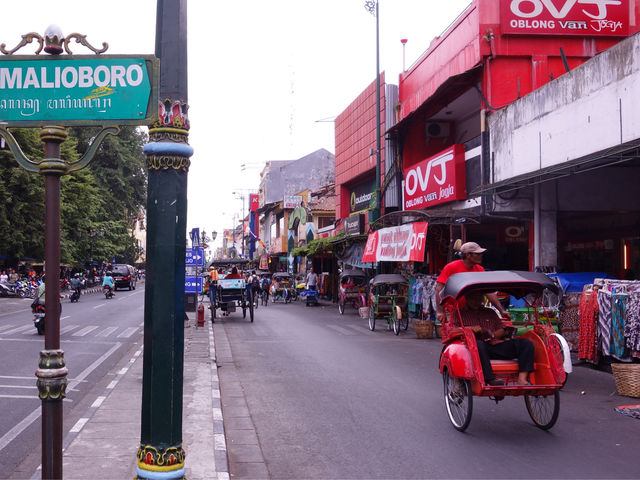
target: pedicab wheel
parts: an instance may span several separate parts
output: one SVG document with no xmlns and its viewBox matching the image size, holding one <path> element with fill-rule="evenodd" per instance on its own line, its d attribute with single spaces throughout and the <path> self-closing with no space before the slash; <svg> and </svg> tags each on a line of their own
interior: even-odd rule
<svg viewBox="0 0 640 480">
<path fill-rule="evenodd" d="M 390 319 L 392 323 L 393 327 L 393 331 L 395 335 L 398 335 L 400 331 L 400 321 L 394 308 L 393 307 L 390 315 L 391 317 Z"/>
<path fill-rule="evenodd" d="M 344 314 L 345 307 L 344 303 L 340 302 L 338 304 L 338 308 L 339 312 L 341 315 Z"/>
<path fill-rule="evenodd" d="M 455 429 L 461 432 L 465 431 L 471 420 L 473 408 L 473 398 L 471 394 L 471 390 L 470 381 L 466 379 L 450 377 L 446 368 L 443 373 L 444 391 L 444 397 L 448 415 L 451 422 Z"/>
<path fill-rule="evenodd" d="M 375 312 L 374 307 L 372 304 L 369 308 L 368 320 L 369 328 L 372 331 L 376 330 L 375 329 Z"/>
<path fill-rule="evenodd" d="M 409 323 L 408 316 L 407 314 L 403 314 L 399 321 L 400 325 L 401 328 L 406 331 L 408 328 Z"/>
<path fill-rule="evenodd" d="M 249 302 L 249 306 L 250 320 L 252 324 L 254 320 L 254 309 L 253 302 Z"/>
<path fill-rule="evenodd" d="M 537 396 L 529 395 L 525 396 L 525 403 L 529 414 L 534 423 L 540 428 L 544 430 L 550 429 L 556 422 L 558 417 L 560 400 L 558 390 L 556 390 L 553 395 L 543 396 Z"/>
<path fill-rule="evenodd" d="M 243 302 L 242 307 L 243 314 L 243 318 L 246 318 L 246 309 L 247 311 L 246 303 Z"/>
</svg>

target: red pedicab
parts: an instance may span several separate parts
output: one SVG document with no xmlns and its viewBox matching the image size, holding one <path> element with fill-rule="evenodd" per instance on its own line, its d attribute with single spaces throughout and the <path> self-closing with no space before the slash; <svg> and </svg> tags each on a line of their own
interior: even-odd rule
<svg viewBox="0 0 640 480">
<path fill-rule="evenodd" d="M 350 269 L 342 272 L 339 279 L 338 308 L 340 314 L 344 314 L 345 306 L 348 302 L 357 310 L 362 307 L 367 307 L 366 294 L 366 285 L 367 279 L 366 275 L 362 270 Z"/>
<path fill-rule="evenodd" d="M 508 396 L 524 396 L 527 410 L 531 418 L 538 427 L 545 430 L 551 428 L 556 422 L 559 411 L 559 391 L 566 378 L 563 354 L 569 361 L 568 352 L 563 352 L 563 343 L 550 324 L 541 324 L 538 313 L 543 291 L 547 289 L 557 292 L 557 285 L 548 277 L 541 273 L 521 271 L 496 271 L 492 272 L 474 272 L 454 274 L 448 280 L 440 296 L 446 312 L 442 328 L 443 349 L 440 356 L 439 367 L 443 377 L 445 402 L 450 421 L 457 430 L 464 431 L 468 426 L 472 417 L 473 396 L 489 397 L 498 402 Z M 469 328 L 463 326 L 458 300 L 470 292 L 491 293 L 499 290 L 518 298 L 523 298 L 534 314 L 528 322 L 526 331 L 518 337 L 530 339 L 534 346 L 534 371 L 529 374 L 530 385 L 517 384 L 518 364 L 516 360 L 491 360 L 491 366 L 496 378 L 503 381 L 505 385 L 491 385 L 485 383 L 474 332 Z"/>
</svg>

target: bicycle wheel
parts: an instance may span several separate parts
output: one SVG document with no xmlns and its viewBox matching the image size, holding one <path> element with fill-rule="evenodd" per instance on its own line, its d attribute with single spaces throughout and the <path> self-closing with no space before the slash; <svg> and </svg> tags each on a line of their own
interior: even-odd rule
<svg viewBox="0 0 640 480">
<path fill-rule="evenodd" d="M 338 309 L 340 314 L 343 315 L 344 313 L 345 306 L 344 303 L 340 302 L 338 304 Z"/>
<path fill-rule="evenodd" d="M 444 393 L 444 397 L 448 415 L 452 424 L 458 431 L 463 432 L 468 426 L 472 418 L 473 405 L 470 382 L 466 379 L 450 377 L 446 368 L 443 373 Z"/>
<path fill-rule="evenodd" d="M 249 306 L 250 322 L 253 323 L 254 321 L 254 305 L 252 301 L 249 302 Z"/>
<path fill-rule="evenodd" d="M 402 316 L 399 321 L 400 325 L 400 329 L 401 328 L 406 331 L 408 329 L 409 321 L 408 312 L 402 312 Z"/>
<path fill-rule="evenodd" d="M 535 396 L 525 395 L 525 403 L 529 414 L 534 423 L 540 428 L 544 430 L 548 430 L 556 423 L 559 413 L 559 405 L 560 401 L 559 396 L 559 392 L 557 389 L 553 395 L 543 396 Z"/>
<path fill-rule="evenodd" d="M 400 330 L 400 325 L 399 323 L 400 321 L 397 315 L 395 308 L 392 307 L 392 310 L 390 314 L 389 322 L 392 323 L 394 335 L 398 335 Z"/>
<path fill-rule="evenodd" d="M 369 308 L 368 322 L 370 331 L 374 331 L 375 329 L 375 310 L 373 305 L 372 304 Z"/>
</svg>

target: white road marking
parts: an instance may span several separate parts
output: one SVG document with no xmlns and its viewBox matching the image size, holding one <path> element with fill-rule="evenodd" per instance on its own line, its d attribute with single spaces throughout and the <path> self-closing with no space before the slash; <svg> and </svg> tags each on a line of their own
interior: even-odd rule
<svg viewBox="0 0 640 480">
<path fill-rule="evenodd" d="M 16 385 L 0 384 L 0 388 L 15 388 L 30 389 L 34 389 L 38 387 L 34 385 L 32 386 L 24 386 Z"/>
<path fill-rule="evenodd" d="M 10 325 L 7 325 L 0 327 L 0 333 L 4 331 L 4 330 L 8 330 L 16 326 L 12 324 L 8 324 Z"/>
<path fill-rule="evenodd" d="M 40 398 L 36 395 L 4 395 L 0 394 L 0 398 L 5 398 L 24 399 L 31 399 L 40 400 Z"/>
<path fill-rule="evenodd" d="M 42 408 L 40 405 L 26 417 L 0 438 L 0 452 L 19 435 L 35 421 L 40 417 Z M 82 381 L 94 370 L 119 348 L 122 344 L 118 341 L 114 346 L 82 372 L 75 379 L 70 381 L 68 388 L 73 388 L 78 383 Z M 37 399 L 41 404 L 41 402 L 37 396 L 35 397 L 26 397 Z M 65 399 L 65 402 L 69 402 L 69 399 Z"/>
<path fill-rule="evenodd" d="M 123 332 L 118 335 L 118 338 L 128 338 L 132 336 L 138 329 L 138 327 L 130 327 L 126 329 Z"/>
<path fill-rule="evenodd" d="M 93 307 L 93 309 L 101 308 L 102 307 L 106 305 L 107 304 L 103 303 Z"/>
<path fill-rule="evenodd" d="M 99 326 L 88 326 L 74 333 L 73 336 L 84 336 L 93 331 L 99 328 Z"/>
<path fill-rule="evenodd" d="M 118 327 L 107 327 L 96 335 L 96 337 L 106 337 L 110 335 L 118 329 Z"/>
<path fill-rule="evenodd" d="M 25 325 L 27 326 L 23 326 L 15 328 L 14 329 L 3 332 L 3 335 L 9 335 L 15 333 L 21 332 L 35 328 L 33 325 Z"/>
<path fill-rule="evenodd" d="M 74 329 L 79 327 L 79 325 L 68 325 L 60 329 L 60 334 L 66 333 Z"/>
<path fill-rule="evenodd" d="M 75 433 L 79 432 L 87 422 L 88 422 L 89 418 L 80 418 L 76 423 L 71 429 L 70 432 Z"/>
</svg>

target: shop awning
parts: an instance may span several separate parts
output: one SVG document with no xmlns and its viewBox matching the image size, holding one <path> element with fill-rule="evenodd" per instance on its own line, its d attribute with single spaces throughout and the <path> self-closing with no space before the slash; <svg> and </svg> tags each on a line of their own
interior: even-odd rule
<svg viewBox="0 0 640 480">
<path fill-rule="evenodd" d="M 416 261 L 420 262 L 424 261 L 427 229 L 428 222 L 416 222 L 409 224 L 379 229 L 369 234 L 362 259 L 362 262 L 394 261 L 401 262 Z"/>
</svg>

